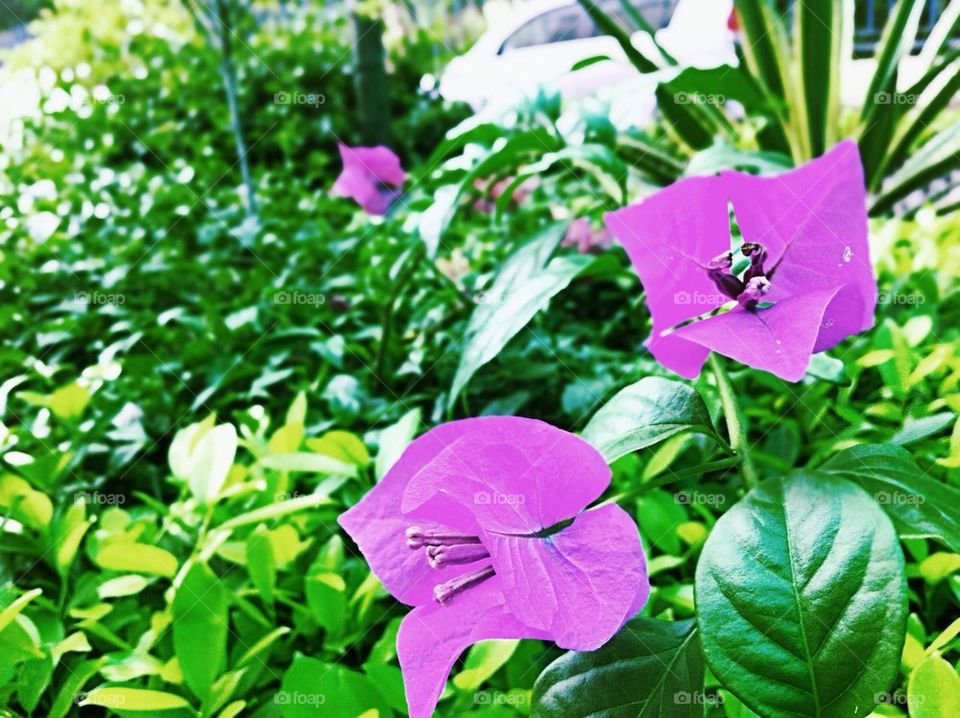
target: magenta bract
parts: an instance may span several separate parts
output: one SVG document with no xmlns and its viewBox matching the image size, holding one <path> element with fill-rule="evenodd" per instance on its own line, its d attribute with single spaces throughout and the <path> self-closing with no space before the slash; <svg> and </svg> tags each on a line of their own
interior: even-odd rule
<svg viewBox="0 0 960 718">
<path fill-rule="evenodd" d="M 399 157 L 391 150 L 385 146 L 365 147 L 349 147 L 340 143 L 339 150 L 343 166 L 342 171 L 335 182 L 331 191 L 334 195 L 352 198 L 370 215 L 384 215 L 399 193 L 399 188 L 405 183 L 406 175 L 401 166 Z"/>
<path fill-rule="evenodd" d="M 628 514 L 615 503 L 584 511 L 609 485 L 611 471 L 600 454 L 581 438 L 537 420 L 515 417 L 484 417 L 443 424 L 414 441 L 382 480 L 358 504 L 340 516 L 339 523 L 356 542 L 376 575 L 394 597 L 415 607 L 401 623 L 397 644 L 411 718 L 430 718 L 455 660 L 471 643 L 487 639 L 535 638 L 555 641 L 562 649 L 593 650 L 602 645 L 645 604 L 649 591 L 644 554 L 636 526 Z"/>
<path fill-rule="evenodd" d="M 661 364 L 683 376 L 696 378 L 711 350 L 790 381 L 799 381 L 805 374 L 812 354 L 831 348 L 845 338 L 872 327 L 878 290 L 869 254 L 864 177 L 856 144 L 847 140 L 823 156 L 789 172 L 777 176 L 759 177 L 732 171 L 716 176 L 683 179 L 639 203 L 606 215 L 607 225 L 627 252 L 642 281 L 654 326 L 646 345 Z M 729 204 L 732 208 L 743 239 L 742 249 L 731 253 Z M 711 316 L 703 315 L 733 302 L 733 309 Z M 734 272 L 738 263 L 747 265 L 741 275 Z"/>
</svg>

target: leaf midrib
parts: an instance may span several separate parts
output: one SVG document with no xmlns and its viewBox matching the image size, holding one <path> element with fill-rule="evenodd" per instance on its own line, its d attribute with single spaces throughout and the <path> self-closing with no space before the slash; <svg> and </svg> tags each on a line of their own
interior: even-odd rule
<svg viewBox="0 0 960 718">
<path fill-rule="evenodd" d="M 791 587 L 794 597 L 797 610 L 798 620 L 804 653 L 806 657 L 807 670 L 811 685 L 811 694 L 814 700 L 815 716 L 819 718 L 822 714 L 820 697 L 807 635 L 800 595 L 798 591 L 798 572 L 794 558 L 791 532 L 787 504 L 784 499 L 783 508 L 784 526 L 786 537 L 787 552 L 790 566 L 791 582 Z"/>
</svg>

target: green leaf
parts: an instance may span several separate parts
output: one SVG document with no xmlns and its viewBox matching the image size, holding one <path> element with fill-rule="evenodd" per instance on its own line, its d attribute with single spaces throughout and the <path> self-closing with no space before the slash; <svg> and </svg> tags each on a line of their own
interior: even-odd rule
<svg viewBox="0 0 960 718">
<path fill-rule="evenodd" d="M 911 153 L 902 166 L 884 180 L 883 190 L 870 206 L 871 215 L 878 215 L 888 211 L 901 199 L 935 179 L 941 177 L 960 165 L 960 124 L 954 124 L 940 132 Z"/>
<path fill-rule="evenodd" d="M 370 456 L 363 442 L 357 435 L 347 431 L 335 430 L 327 432 L 320 437 L 306 440 L 307 446 L 311 451 L 328 456 L 345 464 L 354 464 L 358 466 L 366 466 L 370 461 Z"/>
<path fill-rule="evenodd" d="M 834 143 L 837 133 L 837 122 L 840 116 L 840 82 L 841 50 L 853 28 L 853 0 L 806 0 L 795 5 L 796 50 L 799 69 L 800 90 L 799 97 L 802 104 L 803 122 L 808 133 L 808 145 L 812 156 L 820 156 Z M 847 10 L 850 22 L 844 23 Z"/>
<path fill-rule="evenodd" d="M 507 260 L 489 291 L 484 293 L 468 324 L 463 350 L 450 393 L 448 406 L 452 406 L 462 389 L 479 368 L 496 357 L 511 339 L 522 330 L 539 311 L 547 306 L 551 298 L 564 289 L 593 260 L 585 255 L 561 256 L 547 261 L 565 231 L 564 224 L 553 224 L 538 234 Z"/>
<path fill-rule="evenodd" d="M 36 598 L 42 595 L 43 591 L 39 587 L 25 592 L 14 600 L 0 611 L 0 633 L 4 630 L 20 613 L 28 604 Z"/>
<path fill-rule="evenodd" d="M 105 656 L 97 659 L 88 660 L 73 664 L 66 664 L 67 671 L 48 714 L 48 718 L 64 718 L 75 705 L 77 696 L 85 685 L 99 670 L 108 660 Z"/>
<path fill-rule="evenodd" d="M 356 467 L 321 453 L 295 452 L 264 456 L 260 461 L 262 465 L 268 468 L 280 471 L 322 473 L 331 475 L 356 476 Z"/>
<path fill-rule="evenodd" d="M 952 665 L 938 655 L 931 655 L 919 663 L 910 674 L 908 685 L 908 705 L 911 718 L 955 718 L 960 707 L 960 678 Z"/>
<path fill-rule="evenodd" d="M 28 526 L 39 529 L 44 529 L 50 524 L 53 514 L 53 503 L 47 495 L 32 488 L 27 481 L 11 474 L 0 476 L 0 509 L 6 510 L 9 516 Z"/>
<path fill-rule="evenodd" d="M 941 552 L 937 552 L 925 558 L 919 565 L 918 569 L 921 576 L 930 584 L 936 584 L 955 572 L 960 571 L 960 554 Z"/>
<path fill-rule="evenodd" d="M 692 718 L 703 716 L 704 696 L 704 667 L 694 620 L 670 622 L 636 616 L 601 649 L 590 652 L 568 652 L 548 666 L 535 682 L 531 715 L 535 718 L 580 718 L 604 716 L 621 716 L 633 718 Z"/>
<path fill-rule="evenodd" d="M 220 528 L 228 530 L 253 523 L 264 522 L 275 518 L 325 505 L 332 503 L 330 497 L 321 493 L 299 497 L 261 507 L 234 517 L 221 524 Z"/>
<path fill-rule="evenodd" d="M 389 706 L 373 682 L 363 675 L 338 664 L 325 662 L 297 653 L 282 678 L 281 690 L 275 694 L 274 702 L 280 706 L 280 712 L 284 718 L 314 718 L 319 715 L 331 718 L 356 718 L 370 709 L 378 710 L 381 717 L 391 715 Z"/>
<path fill-rule="evenodd" d="M 595 413 L 582 432 L 582 437 L 596 447 L 610 463 L 624 455 L 655 444 L 684 431 L 692 431 L 715 437 L 716 433 L 705 404 L 699 394 L 687 384 L 658 377 L 647 377 L 621 390 Z"/>
<path fill-rule="evenodd" d="M 943 412 L 916 419 L 907 419 L 901 430 L 890 439 L 890 443 L 901 446 L 907 445 L 935 435 L 945 430 L 956 420 L 956 415 L 952 412 Z"/>
<path fill-rule="evenodd" d="M 515 652 L 519 641 L 515 640 L 489 640 L 479 642 L 473 645 L 468 652 L 463 670 L 454 676 L 452 680 L 454 684 L 458 689 L 466 691 L 475 691 L 505 664 Z"/>
<path fill-rule="evenodd" d="M 913 538 L 930 537 L 938 538 L 954 551 L 960 552 L 960 490 L 926 475 L 915 462 L 909 452 L 899 446 L 881 445 L 863 445 L 840 451 L 821 466 L 819 470 L 856 482 L 878 501 L 893 520 L 901 536 Z"/>
<path fill-rule="evenodd" d="M 870 713 L 878 693 L 888 690 L 897 672 L 906 629 L 907 597 L 903 557 L 892 524 L 873 499 L 853 483 L 825 474 L 798 472 L 763 482 L 718 520 L 704 547 L 696 570 L 695 595 L 704 651 L 711 670 L 723 686 L 760 715 L 841 718 Z"/>
<path fill-rule="evenodd" d="M 210 570 L 206 565 L 197 563 L 191 568 L 176 591 L 172 605 L 172 625 L 174 650 L 186 683 L 203 702 L 208 700 L 213 684 L 224 668 L 227 648 L 229 593 L 223 583 Z"/>
<path fill-rule="evenodd" d="M 612 37 L 620 46 L 625 55 L 632 65 L 641 73 L 647 73 L 654 72 L 659 69 L 658 65 L 641 53 L 633 44 L 630 34 L 623 29 L 620 24 L 602 9 L 592 0 L 578 0 L 582 6 L 601 32 Z"/>
<path fill-rule="evenodd" d="M 100 567 L 109 570 L 124 572 L 134 572 L 171 578 L 177 573 L 178 565 L 176 557 L 168 551 L 155 546 L 125 541 L 115 541 L 100 548 L 94 559 Z"/>
<path fill-rule="evenodd" d="M 48 405 L 53 414 L 59 418 L 67 420 L 79 417 L 91 399 L 90 392 L 84 387 L 74 382 L 56 390 L 49 398 Z"/>
<path fill-rule="evenodd" d="M 149 580 L 137 574 L 130 574 L 119 576 L 105 581 L 97 587 L 97 594 L 100 599 L 106 599 L 122 597 L 134 595 L 140 592 L 149 585 Z"/>
<path fill-rule="evenodd" d="M 345 624 L 347 616 L 346 584 L 341 576 L 325 569 L 322 565 L 313 564 L 304 579 L 305 585 L 305 592 L 307 603 L 317 623 L 334 636 L 339 635 Z"/>
<path fill-rule="evenodd" d="M 687 520 L 687 514 L 677 497 L 663 490 L 655 489 L 645 493 L 637 501 L 637 521 L 644 539 L 671 556 L 679 556 L 682 550 L 677 527 Z"/>
<path fill-rule="evenodd" d="M 186 482 L 193 496 L 199 501 L 205 503 L 216 498 L 226 479 L 234 460 L 237 447 L 237 435 L 235 427 L 231 424 L 215 425 L 215 417 L 211 414 L 206 420 L 193 424 L 177 432 L 168 450 L 168 459 L 172 473 L 178 478 Z"/>
<path fill-rule="evenodd" d="M 100 687 L 92 690 L 77 704 L 81 707 L 88 706 L 101 706 L 115 711 L 148 712 L 185 708 L 189 708 L 190 704 L 181 696 L 166 692 L 144 689 L 121 687 Z"/>
<path fill-rule="evenodd" d="M 265 603 L 272 606 L 274 599 L 274 592 L 276 585 L 276 568 L 273 551 L 268 530 L 263 526 L 259 526 L 247 537 L 246 548 L 246 566 L 252 582 Z"/>
</svg>

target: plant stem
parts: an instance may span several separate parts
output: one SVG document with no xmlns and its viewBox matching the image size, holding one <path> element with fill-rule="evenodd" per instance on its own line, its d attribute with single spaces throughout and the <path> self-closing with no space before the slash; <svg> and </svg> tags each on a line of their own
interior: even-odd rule
<svg viewBox="0 0 960 718">
<path fill-rule="evenodd" d="M 215 0 L 215 17 L 219 25 L 216 29 L 218 33 L 221 56 L 221 70 L 231 121 L 238 161 L 247 195 L 246 207 L 248 216 L 256 217 L 258 213 L 255 190 L 248 158 L 248 149 L 243 133 L 238 95 L 236 71 L 233 55 L 231 16 L 225 0 Z"/>
<path fill-rule="evenodd" d="M 713 372 L 715 376 L 723 410 L 731 447 L 740 458 L 742 473 L 748 488 L 753 488 L 758 482 L 758 476 L 750 452 L 750 448 L 747 435 L 747 427 L 732 384 L 717 355 L 712 353 L 709 360 Z"/>
</svg>

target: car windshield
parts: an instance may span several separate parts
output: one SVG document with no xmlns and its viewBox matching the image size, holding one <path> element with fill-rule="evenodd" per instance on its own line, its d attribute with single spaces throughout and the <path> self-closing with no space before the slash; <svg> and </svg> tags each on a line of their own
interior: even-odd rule
<svg viewBox="0 0 960 718">
<path fill-rule="evenodd" d="M 604 34 L 579 3 L 572 4 L 550 10 L 528 21 L 507 38 L 500 49 L 500 53 L 521 48 L 598 37 Z M 655 29 L 663 28 L 668 24 L 677 0 L 651 0 L 647 2 L 634 3 L 633 9 Z M 599 3 L 600 8 L 629 33 L 633 33 L 641 29 L 630 11 L 624 8 L 621 3 Z"/>
</svg>

